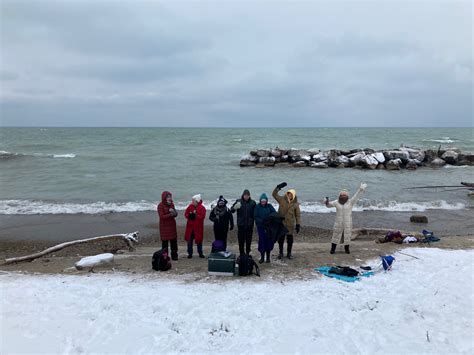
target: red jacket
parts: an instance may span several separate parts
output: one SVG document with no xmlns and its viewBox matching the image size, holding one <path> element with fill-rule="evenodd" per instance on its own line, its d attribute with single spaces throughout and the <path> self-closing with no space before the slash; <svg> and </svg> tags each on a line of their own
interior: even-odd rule
<svg viewBox="0 0 474 355">
<path fill-rule="evenodd" d="M 204 226 L 204 222 L 206 214 L 206 210 L 201 201 L 196 207 L 191 203 L 187 208 L 185 212 L 185 217 L 187 220 L 185 235 L 185 240 L 189 242 L 192 232 L 194 232 L 195 242 L 200 245 L 203 241 Z M 191 212 L 196 212 L 196 217 L 193 221 L 188 218 Z"/>
<path fill-rule="evenodd" d="M 175 209 L 174 203 L 172 203 L 169 206 L 166 201 L 166 196 L 171 195 L 171 193 L 165 190 L 162 194 L 162 202 L 158 205 L 157 209 L 159 218 L 159 223 L 160 237 L 162 241 L 171 240 L 177 239 L 177 229 L 175 220 L 176 216 L 171 216 L 169 209 Z"/>
</svg>

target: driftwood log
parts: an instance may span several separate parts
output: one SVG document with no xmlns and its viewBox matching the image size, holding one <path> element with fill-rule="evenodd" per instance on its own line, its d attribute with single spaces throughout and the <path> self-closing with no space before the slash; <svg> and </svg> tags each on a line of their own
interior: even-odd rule
<svg viewBox="0 0 474 355">
<path fill-rule="evenodd" d="M 121 234 L 101 236 L 86 239 L 76 240 L 59 244 L 46 249 L 40 252 L 29 255 L 24 256 L 5 259 L 3 265 L 28 261 L 29 262 L 33 260 L 43 256 L 63 249 L 72 246 L 93 242 L 99 242 L 107 240 L 122 240 L 128 247 L 131 252 L 135 249 L 134 244 L 138 243 L 138 232 L 131 233 Z"/>
</svg>

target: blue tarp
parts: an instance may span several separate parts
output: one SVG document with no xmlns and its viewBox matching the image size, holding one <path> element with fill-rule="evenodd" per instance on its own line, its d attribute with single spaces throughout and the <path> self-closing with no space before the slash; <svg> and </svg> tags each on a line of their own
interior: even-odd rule
<svg viewBox="0 0 474 355">
<path fill-rule="evenodd" d="M 321 267 L 315 268 L 314 270 L 326 276 L 344 281 L 349 282 L 354 282 L 360 280 L 361 277 L 369 277 L 375 274 L 371 271 L 359 273 L 361 275 L 352 277 L 329 273 L 330 266 L 323 266 Z"/>
</svg>

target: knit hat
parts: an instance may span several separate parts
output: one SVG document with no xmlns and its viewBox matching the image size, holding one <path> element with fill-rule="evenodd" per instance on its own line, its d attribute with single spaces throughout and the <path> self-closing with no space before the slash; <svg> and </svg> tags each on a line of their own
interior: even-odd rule
<svg viewBox="0 0 474 355">
<path fill-rule="evenodd" d="M 265 200 L 268 201 L 268 198 L 266 194 L 264 193 L 262 193 L 260 197 L 259 201 Z"/>
<path fill-rule="evenodd" d="M 197 202 L 201 202 L 202 201 L 201 194 L 197 194 L 193 196 L 192 199 L 193 200 Z"/>
<path fill-rule="evenodd" d="M 220 197 L 219 195 L 219 198 L 217 202 L 218 207 L 219 205 L 224 206 L 226 205 L 228 201 L 221 195 Z"/>
<path fill-rule="evenodd" d="M 349 195 L 349 193 L 347 189 L 342 189 L 339 194 L 345 194 Z"/>
</svg>

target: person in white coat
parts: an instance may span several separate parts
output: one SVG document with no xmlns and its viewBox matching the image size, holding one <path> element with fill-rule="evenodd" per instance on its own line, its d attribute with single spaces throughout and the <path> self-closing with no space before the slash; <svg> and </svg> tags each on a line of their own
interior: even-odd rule
<svg viewBox="0 0 474 355">
<path fill-rule="evenodd" d="M 327 208 L 336 207 L 336 216 L 331 244 L 331 249 L 330 253 L 334 254 L 338 243 L 344 244 L 346 254 L 350 254 L 350 244 L 352 233 L 352 211 L 353 207 L 364 191 L 366 190 L 367 184 L 361 183 L 359 188 L 352 198 L 349 199 L 349 194 L 347 190 L 343 190 L 340 192 L 338 200 L 330 201 L 326 196 L 325 203 Z"/>
</svg>

